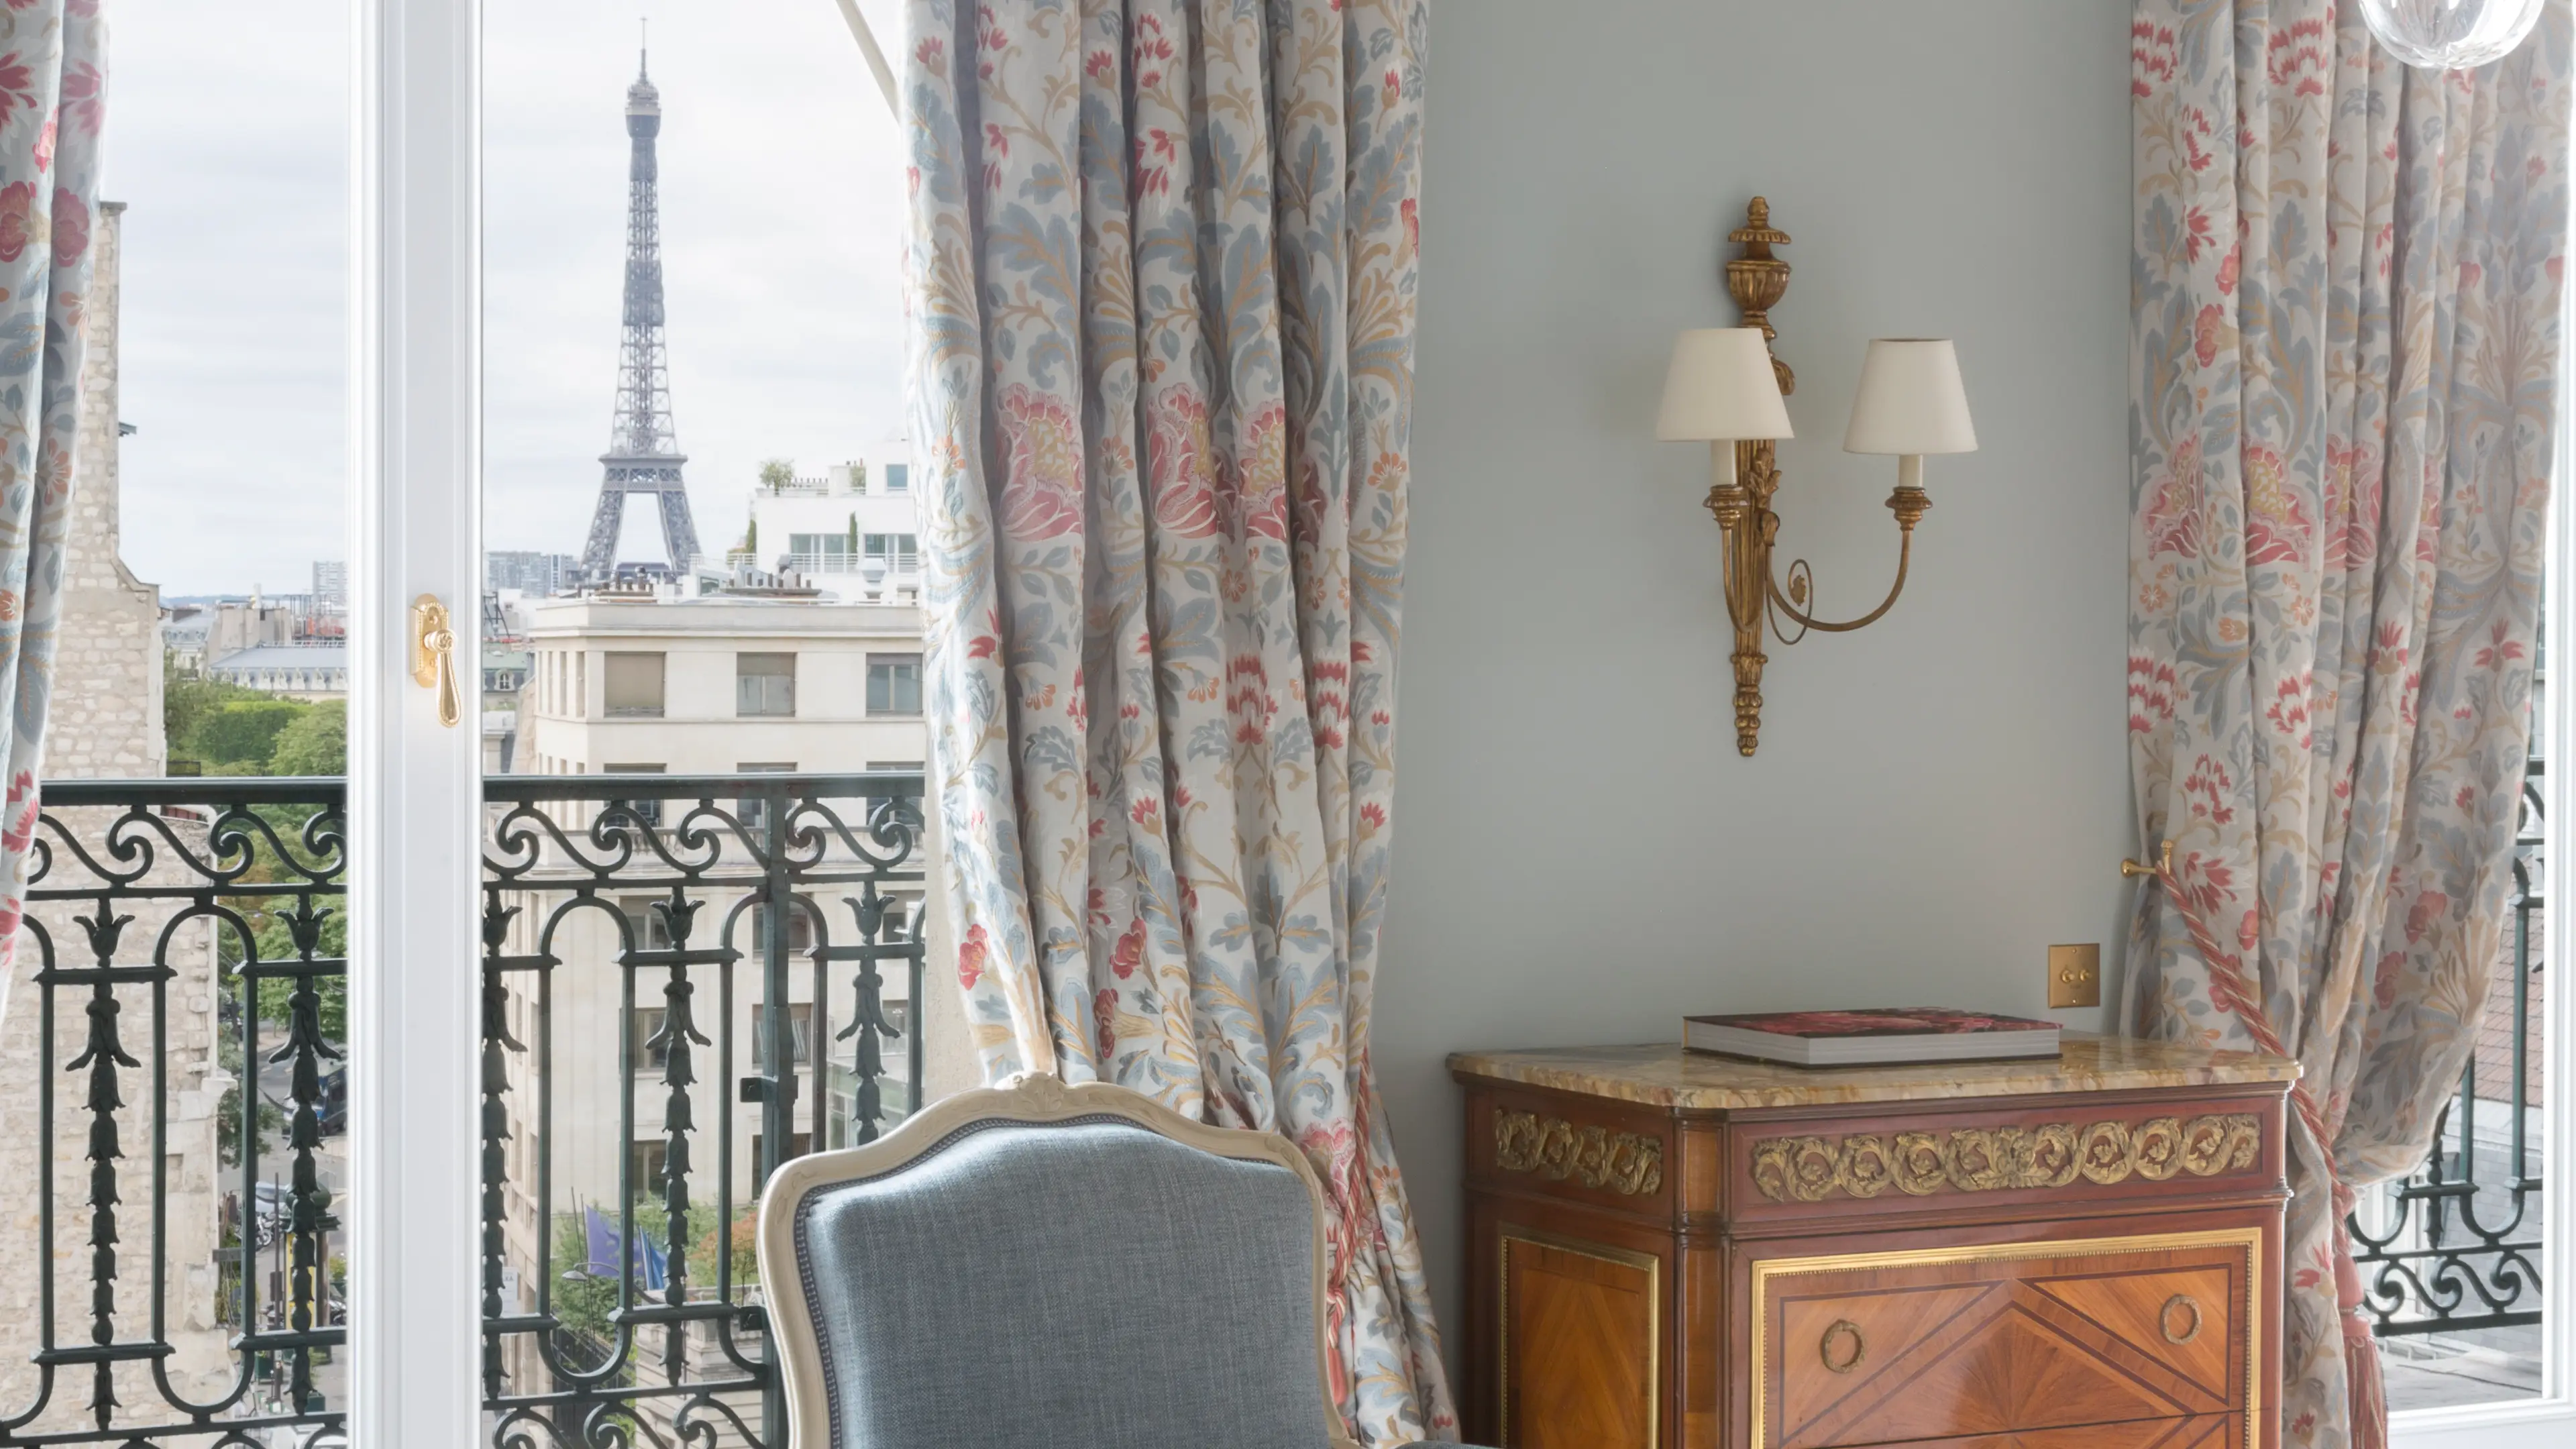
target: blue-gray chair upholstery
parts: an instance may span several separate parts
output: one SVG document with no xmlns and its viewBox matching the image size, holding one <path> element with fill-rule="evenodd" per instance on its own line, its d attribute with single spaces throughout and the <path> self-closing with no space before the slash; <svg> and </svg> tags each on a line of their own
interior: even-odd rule
<svg viewBox="0 0 2576 1449">
<path fill-rule="evenodd" d="M 1123 1089 L 1027 1075 L 1002 1088 L 965 1093 L 934 1106 L 875 1144 L 792 1161 L 775 1176 L 762 1202 L 757 1249 L 784 1373 L 794 1449 L 1349 1449 L 1323 1373 L 1322 1191 L 1301 1151 L 1276 1134 L 1208 1128 Z"/>
<path fill-rule="evenodd" d="M 988 1121 L 957 1130 L 923 1157 L 888 1175 L 817 1189 L 803 1199 L 795 1226 L 802 1291 L 816 1328 L 836 1449 L 1326 1449 L 1312 1298 L 1311 1205 L 1302 1180 L 1281 1166 L 1216 1157 L 1114 1117 L 1046 1124 Z"/>
</svg>

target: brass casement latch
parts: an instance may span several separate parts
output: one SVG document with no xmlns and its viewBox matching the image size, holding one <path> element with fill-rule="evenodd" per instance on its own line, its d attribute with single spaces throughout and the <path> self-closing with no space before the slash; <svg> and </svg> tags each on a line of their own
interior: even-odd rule
<svg viewBox="0 0 2576 1449">
<path fill-rule="evenodd" d="M 452 728 L 459 724 L 463 713 L 453 659 L 456 642 L 448 610 L 432 593 L 418 596 L 412 606 L 411 675 L 420 686 L 438 690 L 438 715 L 441 725 Z"/>
</svg>

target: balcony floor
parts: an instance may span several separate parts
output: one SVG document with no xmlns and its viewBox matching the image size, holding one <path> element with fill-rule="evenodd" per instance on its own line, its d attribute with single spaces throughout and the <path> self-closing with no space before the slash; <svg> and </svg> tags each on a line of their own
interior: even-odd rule
<svg viewBox="0 0 2576 1449">
<path fill-rule="evenodd" d="M 2389 1408 L 2393 1411 L 2457 1407 L 2538 1397 L 2542 1392 L 2541 1329 L 2533 1326 L 2462 1333 L 2383 1338 L 2381 1348 Z"/>
</svg>

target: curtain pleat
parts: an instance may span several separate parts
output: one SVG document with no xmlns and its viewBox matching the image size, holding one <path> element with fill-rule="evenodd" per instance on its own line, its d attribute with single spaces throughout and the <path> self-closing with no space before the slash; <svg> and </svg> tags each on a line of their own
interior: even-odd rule
<svg viewBox="0 0 2576 1449">
<path fill-rule="evenodd" d="M 99 148 L 105 105 L 105 30 L 97 0 L 25 0 L 0 11 L 0 719 L 7 722 L 5 801 L 0 806 L 0 952 L 14 952 L 37 816 L 52 666 L 63 599 L 65 542 L 71 513 L 84 339 L 82 317 L 92 271 L 91 232 L 96 214 Z"/>
<path fill-rule="evenodd" d="M 1327 1186 L 1337 1390 L 1354 1436 L 1369 1444 L 1445 1436 L 1453 1424 L 1416 1238 L 1368 1064 L 1368 1010 L 1386 882 L 1420 171 L 1422 0 L 992 1 L 911 0 L 904 86 L 913 196 L 910 260 L 915 440 L 924 468 L 929 704 L 964 1001 L 987 1075 L 1035 1070 L 1126 1085 L 1212 1123 L 1277 1130 L 1304 1147 Z"/>
<path fill-rule="evenodd" d="M 2134 260 L 2130 725 L 2138 815 L 2149 844 L 2171 843 L 2173 866 L 2140 896 L 2129 943 L 2130 1009 L 2144 1034 L 2295 1055 L 2306 1070 L 2292 1097 L 2283 1427 L 2289 1445 L 2374 1448 L 2386 1439 L 2377 1357 L 2344 1223 L 2357 1187 L 2408 1171 L 2422 1158 L 2466 1056 L 2498 960 L 2524 775 L 2560 370 L 2559 306 L 2568 214 L 2569 5 L 2553 0 L 2536 34 L 2512 56 L 2476 72 L 2410 72 L 2373 45 L 2354 0 L 2137 0 L 2133 30 Z"/>
</svg>

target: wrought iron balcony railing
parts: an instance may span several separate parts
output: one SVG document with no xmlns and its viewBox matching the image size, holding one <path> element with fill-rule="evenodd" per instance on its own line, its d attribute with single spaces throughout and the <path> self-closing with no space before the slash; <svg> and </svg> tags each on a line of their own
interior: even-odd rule
<svg viewBox="0 0 2576 1449">
<path fill-rule="evenodd" d="M 2349 1222 L 2375 1333 L 2383 1337 L 2514 1327 L 2541 1323 L 2542 1193 L 2545 1169 L 2537 1127 L 2541 1119 L 2537 989 L 2543 980 L 2545 911 L 2539 869 L 2544 840 L 2543 760 L 2528 765 L 2521 807 L 2505 951 L 2491 993 L 2486 1020 L 2463 1071 L 2459 1092 L 2442 1112 L 2427 1159 L 2414 1173 L 2366 1197 Z"/>
<path fill-rule="evenodd" d="M 747 1231 L 761 1182 L 795 1154 L 868 1140 L 915 1107 L 922 1077 L 920 775 L 494 776 L 485 783 L 483 1393 L 494 1448 L 780 1445 L 784 1422 Z M 35 841 L 25 934 L 0 1015 L 0 1090 L 38 1103 L 32 1130 L 0 1134 L 0 1187 L 38 1228 L 35 1243 L 0 1248 L 0 1446 L 344 1446 L 346 1300 L 367 1290 L 342 1269 L 346 1113 L 343 786 L 339 780 L 187 779 L 48 783 Z"/>
</svg>

